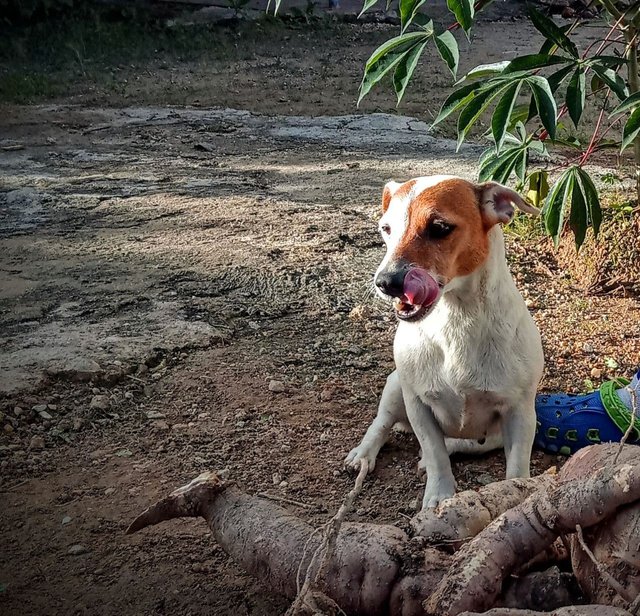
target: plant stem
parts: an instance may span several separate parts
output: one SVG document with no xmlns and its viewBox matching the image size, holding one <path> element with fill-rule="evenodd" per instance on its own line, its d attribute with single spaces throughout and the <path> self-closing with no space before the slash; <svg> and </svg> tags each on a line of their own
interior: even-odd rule
<svg viewBox="0 0 640 616">
<path fill-rule="evenodd" d="M 640 80 L 638 60 L 638 41 L 637 33 L 630 28 L 625 29 L 625 37 L 628 43 L 626 53 L 628 64 L 628 79 L 630 94 L 634 94 L 640 91 Z M 640 203 L 640 137 L 637 137 L 634 142 L 634 156 L 636 179 L 636 190 L 637 202 Z"/>
</svg>

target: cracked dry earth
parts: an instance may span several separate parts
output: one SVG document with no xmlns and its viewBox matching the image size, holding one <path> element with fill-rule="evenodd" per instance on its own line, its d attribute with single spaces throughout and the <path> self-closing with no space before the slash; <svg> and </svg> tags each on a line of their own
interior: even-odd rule
<svg viewBox="0 0 640 616">
<path fill-rule="evenodd" d="M 205 470 L 225 469 L 244 489 L 305 504 L 288 506 L 317 525 L 332 514 L 353 482 L 340 465 L 371 419 L 386 375 L 391 369 L 394 323 L 388 307 L 371 296 L 371 276 L 383 252 L 375 223 L 382 186 L 387 180 L 448 171 L 473 179 L 479 150 L 469 147 L 456 156 L 453 144 L 426 136 L 426 126 L 410 119 L 380 115 L 327 118 L 267 118 L 236 111 L 135 108 L 113 110 L 66 107 L 10 108 L 3 119 L 5 137 L 25 148 L 4 151 L 0 225 L 1 442 L 0 608 L 3 614 L 279 614 L 287 604 L 266 592 L 219 551 L 201 521 L 177 521 L 132 537 L 123 535 L 127 524 L 151 502 Z M 558 265 L 548 241 L 534 234 L 524 237 L 508 233 L 508 255 L 514 274 L 543 333 L 547 363 L 544 390 L 580 391 L 586 378 L 598 381 L 633 370 L 640 351 L 638 298 L 585 296 Z M 404 524 L 419 502 L 422 486 L 415 476 L 418 446 L 409 435 L 396 434 L 386 448 L 352 515 L 353 519 Z M 475 487 L 503 476 L 503 455 L 497 453 L 483 458 L 454 458 L 459 488 Z M 537 473 L 559 461 L 536 451 L 533 470 Z"/>
</svg>

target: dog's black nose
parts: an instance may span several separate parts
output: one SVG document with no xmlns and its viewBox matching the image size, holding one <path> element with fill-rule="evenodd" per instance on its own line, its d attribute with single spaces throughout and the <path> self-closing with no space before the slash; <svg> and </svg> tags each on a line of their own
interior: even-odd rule
<svg viewBox="0 0 640 616">
<path fill-rule="evenodd" d="M 404 268 L 387 268 L 378 273 L 375 279 L 375 285 L 386 295 L 393 297 L 401 297 L 404 293 L 404 279 L 406 272 Z"/>
</svg>

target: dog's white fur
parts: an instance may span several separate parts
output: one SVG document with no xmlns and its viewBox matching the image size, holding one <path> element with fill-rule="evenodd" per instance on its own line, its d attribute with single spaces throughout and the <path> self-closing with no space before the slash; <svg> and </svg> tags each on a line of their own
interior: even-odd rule
<svg viewBox="0 0 640 616">
<path fill-rule="evenodd" d="M 373 470 L 377 455 L 394 425 L 408 421 L 420 444 L 422 457 L 418 466 L 428 474 L 422 508 L 434 507 L 455 493 L 455 482 L 448 454 L 458 451 L 484 452 L 504 445 L 507 463 L 507 478 L 528 477 L 531 451 L 536 427 L 534 400 L 543 369 L 543 354 L 539 332 L 507 267 L 502 229 L 497 223 L 488 233 L 490 249 L 487 260 L 469 275 L 456 277 L 446 283 L 432 311 L 416 322 L 399 321 L 394 343 L 395 370 L 388 378 L 381 397 L 377 415 L 360 444 L 347 455 L 346 463 L 356 469 L 364 462 Z M 433 176 L 418 179 L 410 193 L 402 198 L 393 198 L 379 225 L 390 224 L 391 234 L 385 237 L 387 252 L 376 273 L 384 268 L 407 229 L 409 204 L 419 193 L 452 176 Z M 387 187 L 393 194 L 400 185 L 390 182 Z M 489 199 L 482 207 L 493 207 Z"/>
</svg>

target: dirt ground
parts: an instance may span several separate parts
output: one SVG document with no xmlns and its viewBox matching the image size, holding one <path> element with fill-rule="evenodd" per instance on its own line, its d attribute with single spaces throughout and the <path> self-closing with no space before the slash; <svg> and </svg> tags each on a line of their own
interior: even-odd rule
<svg viewBox="0 0 640 616">
<path fill-rule="evenodd" d="M 393 316 L 371 293 L 371 276 L 383 252 L 375 223 L 382 186 L 387 180 L 448 171 L 473 179 L 479 148 L 469 147 L 456 154 L 454 144 L 429 136 L 422 121 L 390 115 L 350 115 L 365 43 L 352 49 L 355 27 L 333 42 L 349 50 L 342 55 L 309 42 L 314 36 L 292 31 L 285 60 L 273 47 L 271 56 L 219 66 L 219 73 L 190 74 L 187 97 L 180 99 L 180 64 L 160 70 L 152 62 L 142 87 L 127 90 L 126 100 L 86 88 L 38 106 L 7 105 L 2 109 L 0 223 L 1 436 L 0 608 L 3 614 L 280 614 L 288 606 L 239 570 L 212 541 L 202 521 L 179 521 L 130 537 L 123 534 L 129 522 L 150 503 L 205 470 L 224 470 L 245 489 L 305 504 L 288 506 L 317 525 L 333 514 L 354 479 L 342 470 L 342 459 L 359 440 L 372 416 L 392 360 Z M 639 298 L 584 296 L 558 264 L 551 246 L 530 224 L 522 223 L 507 233 L 509 262 L 543 334 L 547 366 L 543 390 L 579 391 L 608 377 L 629 374 L 640 360 Z M 423 486 L 415 476 L 418 446 L 410 435 L 394 434 L 366 484 L 352 519 L 405 524 L 419 502 Z M 531 44 L 518 21 L 490 22 L 475 36 L 491 43 L 490 62 Z M 502 453 L 479 458 L 455 457 L 453 466 L 461 490 L 503 477 Z M 444 77 L 439 64 L 423 67 L 428 90 L 441 97 Z M 533 472 L 540 472 L 560 459 L 534 452 Z M 417 91 L 407 111 L 428 120 Z M 201 108 L 165 107 L 169 104 L 193 104 L 196 91 L 202 91 Z M 289 85 L 287 95 L 280 93 L 285 74 Z M 139 66 L 126 73 L 146 74 Z"/>
</svg>

